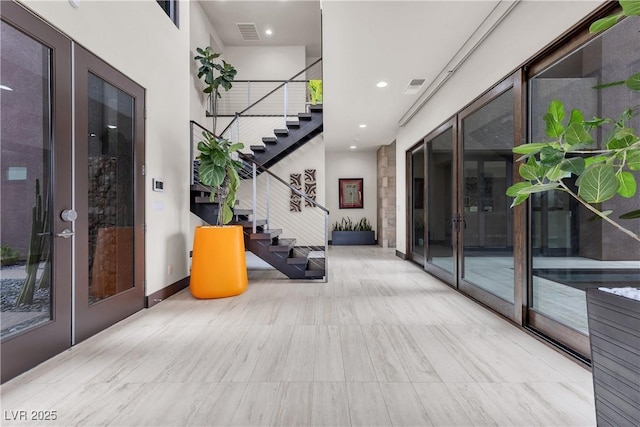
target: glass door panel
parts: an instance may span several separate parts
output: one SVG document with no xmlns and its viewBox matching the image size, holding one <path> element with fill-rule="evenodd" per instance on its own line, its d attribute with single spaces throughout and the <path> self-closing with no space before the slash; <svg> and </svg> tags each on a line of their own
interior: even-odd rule
<svg viewBox="0 0 640 427">
<path fill-rule="evenodd" d="M 589 344 L 585 289 L 589 287 L 636 286 L 640 285 L 640 244 L 603 221 L 593 220 L 593 214 L 568 195 L 560 192 L 548 192 L 534 195 L 531 199 L 531 297 L 529 301 L 529 325 L 560 341 L 569 344 L 584 355 L 589 356 Z M 622 20 L 612 28 L 596 37 L 581 47 L 529 79 L 529 141 L 543 140 L 546 136 L 543 118 L 552 100 L 556 99 L 564 103 L 566 111 L 579 108 L 586 117 L 619 117 L 626 107 L 640 105 L 640 95 L 623 86 L 594 91 L 594 85 L 627 79 L 629 75 L 640 72 L 640 43 L 628 43 L 630 35 L 637 34 L 637 26 L 632 20 Z M 617 197 L 603 203 L 601 210 L 613 210 L 612 219 L 623 213 L 640 209 L 640 199 L 637 195 L 629 199 Z M 591 133 L 600 145 L 612 128 L 605 126 L 602 131 Z M 640 117 L 635 115 L 626 126 L 640 128 Z M 575 190 L 575 177 L 563 181 Z M 634 227 L 633 220 L 622 220 L 623 226 Z"/>
<path fill-rule="evenodd" d="M 510 207 L 510 201 L 505 192 L 512 182 L 513 162 L 512 148 L 514 139 L 514 98 L 513 89 L 509 89 L 462 120 L 462 143 L 463 147 L 462 166 L 461 207 L 462 221 L 461 228 L 463 241 L 461 278 L 467 283 L 491 294 L 508 303 L 514 303 L 513 211 Z"/>
<path fill-rule="evenodd" d="M 134 98 L 90 72 L 88 78 L 89 101 L 88 106 L 88 119 L 89 129 L 86 142 L 88 146 L 88 229 L 89 268 L 87 281 L 88 285 L 88 303 L 93 304 L 134 287 L 134 211 L 133 161 L 134 149 Z"/>
<path fill-rule="evenodd" d="M 450 128 L 432 140 L 427 142 L 428 156 L 427 168 L 428 172 L 428 201 L 427 205 L 428 211 L 428 252 L 427 263 L 445 271 L 452 277 L 454 273 L 454 237 L 453 230 L 454 220 L 453 205 L 455 190 L 453 182 L 454 178 L 453 130 Z"/>
<path fill-rule="evenodd" d="M 78 211 L 77 257 L 76 274 L 80 281 L 77 287 L 76 304 L 76 338 L 78 342 L 143 308 L 144 303 L 144 180 L 142 174 L 144 155 L 144 89 L 95 56 L 78 46 L 75 51 L 76 101 L 78 116 L 76 120 L 76 188 Z"/>
<path fill-rule="evenodd" d="M 419 264 L 424 265 L 425 253 L 425 159 L 425 149 L 423 144 L 411 153 L 411 199 L 412 197 L 411 206 L 410 237 L 411 259 Z"/>
<path fill-rule="evenodd" d="M 0 42 L 2 57 L 1 72 L 2 78 L 1 95 L 2 173 L 1 211 L 2 289 L 2 339 L 52 320 L 51 264 L 51 218 L 50 214 L 51 178 L 51 82 L 50 75 L 52 50 L 2 21 Z"/>
<path fill-rule="evenodd" d="M 0 317 L 2 348 L 2 383 L 71 346 L 71 266 L 73 223 L 63 221 L 60 212 L 71 208 L 71 167 L 70 66 L 70 41 L 12 2 L 3 2 L 0 26 L 0 133 L 2 137 L 0 160 L 1 171 L 0 212 L 1 223 L 0 240 L 0 278 L 1 308 Z"/>
</svg>

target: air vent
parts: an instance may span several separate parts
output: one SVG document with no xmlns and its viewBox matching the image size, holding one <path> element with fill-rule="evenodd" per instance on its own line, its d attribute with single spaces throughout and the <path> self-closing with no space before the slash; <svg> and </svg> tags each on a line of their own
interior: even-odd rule
<svg viewBox="0 0 640 427">
<path fill-rule="evenodd" d="M 412 79 L 407 86 L 403 92 L 403 94 L 417 94 L 425 82 L 425 79 Z"/>
<path fill-rule="evenodd" d="M 240 33 L 243 40 L 246 41 L 259 41 L 260 37 L 256 27 L 255 23 L 235 23 Z"/>
</svg>

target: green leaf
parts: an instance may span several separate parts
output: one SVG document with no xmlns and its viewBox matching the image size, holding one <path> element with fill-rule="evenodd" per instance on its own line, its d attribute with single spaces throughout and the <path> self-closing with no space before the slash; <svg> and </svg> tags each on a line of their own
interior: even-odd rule
<svg viewBox="0 0 640 427">
<path fill-rule="evenodd" d="M 627 198 L 633 197 L 636 193 L 637 186 L 635 178 L 633 174 L 629 172 L 624 171 L 617 174 L 617 178 L 619 183 L 619 187 L 617 193 L 621 196 Z"/>
<path fill-rule="evenodd" d="M 637 151 L 631 151 L 627 152 L 626 162 L 626 166 L 631 170 L 638 171 L 640 171 L 640 151 L 636 150 Z"/>
<path fill-rule="evenodd" d="M 525 188 L 522 188 L 518 191 L 518 195 L 530 194 L 548 191 L 556 189 L 560 186 L 558 183 L 547 183 L 545 184 L 535 184 Z"/>
<path fill-rule="evenodd" d="M 519 173 L 521 177 L 528 181 L 533 181 L 537 180 L 541 178 L 538 174 L 538 169 L 537 165 L 521 164 L 519 167 Z"/>
<path fill-rule="evenodd" d="M 604 119 L 595 117 L 591 119 L 583 122 L 588 131 L 594 128 L 602 126 L 602 125 L 610 122 L 610 119 Z"/>
<path fill-rule="evenodd" d="M 620 86 L 624 85 L 626 81 L 622 80 L 621 81 L 617 81 L 605 83 L 593 86 L 592 88 L 595 89 L 603 89 L 611 87 Z"/>
<path fill-rule="evenodd" d="M 540 160 L 542 165 L 551 167 L 556 165 L 562 161 L 564 157 L 564 153 L 551 147 L 546 147 L 541 150 L 540 155 Z"/>
<path fill-rule="evenodd" d="M 640 1 L 636 0 L 620 0 L 619 3 L 622 6 L 623 12 L 626 16 L 636 16 L 640 15 Z"/>
<path fill-rule="evenodd" d="M 640 73 L 638 73 L 631 75 L 625 82 L 626 86 L 630 89 L 636 91 L 640 91 Z"/>
<path fill-rule="evenodd" d="M 620 219 L 635 219 L 640 218 L 640 210 L 636 210 L 625 213 L 619 216 Z"/>
<path fill-rule="evenodd" d="M 548 114 L 556 121 L 560 123 L 564 119 L 565 115 L 564 106 L 562 102 L 558 100 L 552 100 L 548 109 L 547 115 Z"/>
<path fill-rule="evenodd" d="M 568 124 L 569 126 L 575 123 L 582 125 L 584 121 L 583 113 L 580 110 L 574 109 L 571 111 L 570 118 Z"/>
<path fill-rule="evenodd" d="M 548 169 L 545 175 L 547 179 L 551 182 L 558 181 L 571 175 L 570 173 L 562 170 L 561 168 L 561 164 L 556 164 L 556 165 Z"/>
<path fill-rule="evenodd" d="M 608 158 L 607 156 L 603 155 L 599 155 L 597 156 L 589 157 L 585 159 L 585 168 L 587 168 L 594 164 L 605 162 Z"/>
<path fill-rule="evenodd" d="M 507 188 L 506 193 L 507 196 L 512 197 L 516 197 L 520 194 L 520 190 L 533 186 L 532 185 L 531 183 L 527 181 L 528 182 L 519 182 Z"/>
<path fill-rule="evenodd" d="M 229 152 L 234 152 L 239 150 L 245 147 L 243 143 L 234 143 L 236 144 L 232 144 L 229 148 Z"/>
<path fill-rule="evenodd" d="M 586 130 L 584 125 L 580 122 L 581 123 L 571 123 L 567 128 L 565 132 L 565 138 L 566 142 L 570 145 L 589 143 L 593 141 L 592 137 L 589 134 Z"/>
<path fill-rule="evenodd" d="M 565 159 L 561 162 L 560 167 L 564 171 L 566 171 L 578 176 L 582 174 L 585 169 L 585 159 L 581 157 L 572 157 L 574 158 Z"/>
<path fill-rule="evenodd" d="M 545 130 L 547 135 L 552 138 L 557 138 L 561 136 L 564 130 L 564 128 L 561 123 L 557 121 L 548 113 L 542 116 L 546 123 L 546 128 Z"/>
<path fill-rule="evenodd" d="M 590 33 L 595 33 L 603 31 L 612 27 L 623 15 L 622 12 L 621 14 L 613 15 L 602 18 L 596 21 L 590 25 L 589 29 Z"/>
<path fill-rule="evenodd" d="M 200 180 L 203 185 L 210 186 L 216 188 L 221 186 L 224 181 L 225 177 L 225 169 L 215 165 L 211 161 L 204 158 L 201 162 L 199 168 L 199 176 Z"/>
<path fill-rule="evenodd" d="M 512 149 L 513 153 L 529 155 L 539 153 L 543 148 L 551 146 L 549 143 L 528 143 L 518 146 L 517 146 Z"/>
<path fill-rule="evenodd" d="M 578 189 L 578 195 L 588 203 L 599 203 L 611 199 L 617 192 L 619 184 L 615 174 L 615 167 L 605 164 L 598 164 L 584 171 L 577 181 Z"/>
<path fill-rule="evenodd" d="M 613 150 L 620 149 L 628 147 L 634 143 L 638 138 L 634 135 L 629 135 L 625 136 L 618 137 L 616 136 L 609 141 L 608 141 L 606 145 L 608 149 Z"/>
<path fill-rule="evenodd" d="M 529 195 L 528 194 L 526 195 L 519 195 L 515 197 L 511 205 L 511 207 L 513 207 L 518 205 L 522 203 L 528 199 Z"/>
<path fill-rule="evenodd" d="M 548 112 L 542 117 L 546 123 L 546 132 L 548 136 L 553 138 L 557 138 L 561 136 L 564 130 L 561 122 L 564 118 L 565 114 L 564 110 L 564 106 L 561 101 L 556 100 L 552 100 L 549 107 Z"/>
</svg>

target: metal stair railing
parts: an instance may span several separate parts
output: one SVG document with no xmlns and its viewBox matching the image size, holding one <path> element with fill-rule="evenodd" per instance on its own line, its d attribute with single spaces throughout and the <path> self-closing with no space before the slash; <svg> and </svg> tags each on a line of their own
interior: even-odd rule
<svg viewBox="0 0 640 427">
<path fill-rule="evenodd" d="M 216 128 L 225 127 L 217 134 L 233 142 L 245 142 L 245 152 L 249 152 L 249 145 L 257 145 L 262 144 L 262 137 L 273 136 L 273 129 L 280 128 L 286 129 L 286 121 L 296 121 L 298 113 L 306 113 L 310 104 L 309 84 L 310 80 L 322 80 L 322 57 L 288 80 L 237 80 L 233 82 L 233 87 L 218 102 L 218 112 L 216 122 Z"/>
<path fill-rule="evenodd" d="M 247 155 L 239 152 L 238 157 L 249 166 L 240 171 L 241 181 L 237 195 L 238 203 L 235 209 L 239 212 L 251 212 L 248 216 L 252 224 L 252 233 L 274 229 L 281 229 L 280 240 L 290 242 L 289 238 L 296 240 L 292 248 L 294 256 L 309 256 L 309 266 L 319 266 L 324 263 L 324 282 L 328 281 L 328 266 L 329 210 L 313 199 L 314 195 L 306 193 L 304 176 L 300 180 L 301 189 L 285 181 Z M 202 132 L 211 132 L 196 122 L 191 120 L 191 185 L 198 185 L 197 168 L 197 142 L 203 139 Z M 291 202 L 299 203 L 300 211 L 291 211 Z"/>
</svg>

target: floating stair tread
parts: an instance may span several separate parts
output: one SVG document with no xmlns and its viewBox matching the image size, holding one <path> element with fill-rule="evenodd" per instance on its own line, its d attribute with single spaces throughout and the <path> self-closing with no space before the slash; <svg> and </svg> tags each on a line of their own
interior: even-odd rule
<svg viewBox="0 0 640 427">
<path fill-rule="evenodd" d="M 311 113 L 300 113 L 297 115 L 299 120 L 311 120 L 312 118 L 312 117 Z"/>
<path fill-rule="evenodd" d="M 252 209 L 248 209 L 234 208 L 233 210 L 233 214 L 236 215 L 251 215 L 253 214 L 253 210 Z"/>
<path fill-rule="evenodd" d="M 269 251 L 272 252 L 287 252 L 295 245 L 296 241 L 296 239 L 290 238 L 279 238 L 278 240 L 278 244 L 273 244 L 269 247 Z"/>
<path fill-rule="evenodd" d="M 260 233 L 251 233 L 250 238 L 250 239 L 255 240 L 260 240 L 271 239 L 274 237 L 278 236 L 282 233 L 282 229 L 267 229 L 269 230 L 264 230 Z"/>
<path fill-rule="evenodd" d="M 263 143 L 268 144 L 277 144 L 278 141 L 276 137 L 263 137 L 262 139 Z"/>
<path fill-rule="evenodd" d="M 310 251 L 308 255 L 306 256 L 310 259 L 323 259 L 325 258 L 325 254 L 324 251 Z"/>
<path fill-rule="evenodd" d="M 274 134 L 277 135 L 283 135 L 288 136 L 289 134 L 289 130 L 287 129 L 274 129 Z"/>
<path fill-rule="evenodd" d="M 305 277 L 308 278 L 323 278 L 325 275 L 325 271 L 323 270 L 306 270 L 305 273 Z"/>
<path fill-rule="evenodd" d="M 309 107 L 310 111 L 319 111 L 319 112 L 323 111 L 323 105 L 321 104 L 317 104 L 315 105 L 310 105 Z"/>
<path fill-rule="evenodd" d="M 265 147 L 264 145 L 251 145 L 250 148 L 252 151 L 257 152 L 264 152 L 266 148 Z"/>
<path fill-rule="evenodd" d="M 299 128 L 300 126 L 300 122 L 298 121 L 288 121 L 287 120 L 286 125 L 288 128 L 294 127 Z"/>
<path fill-rule="evenodd" d="M 209 196 L 202 196 L 198 197 L 195 197 L 195 203 L 201 203 L 199 204 L 209 203 L 213 203 L 217 204 L 219 201 L 216 197 L 216 200 L 215 201 L 211 201 Z"/>
<path fill-rule="evenodd" d="M 292 265 L 306 265 L 307 263 L 307 258 L 305 257 L 289 257 L 291 258 L 287 258 L 287 264 Z"/>
<path fill-rule="evenodd" d="M 252 228 L 253 226 L 253 221 L 249 220 L 243 220 L 239 221 L 232 221 L 231 224 L 234 225 L 241 225 L 246 228 Z M 256 222 L 256 226 L 261 226 L 267 224 L 267 220 L 265 219 L 261 219 L 263 220 L 257 220 Z"/>
</svg>

